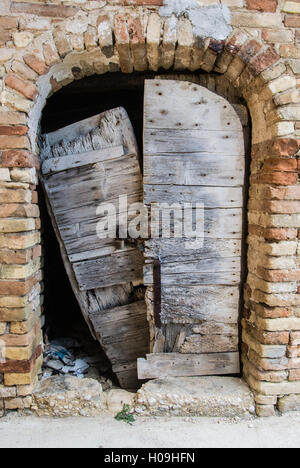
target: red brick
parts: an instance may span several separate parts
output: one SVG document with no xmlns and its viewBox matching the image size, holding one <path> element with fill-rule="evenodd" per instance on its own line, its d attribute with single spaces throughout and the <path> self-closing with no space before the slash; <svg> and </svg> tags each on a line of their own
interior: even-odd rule
<svg viewBox="0 0 300 468">
<path fill-rule="evenodd" d="M 0 149 L 7 149 L 11 148 L 20 149 L 29 149 L 30 147 L 30 143 L 28 137 L 24 136 L 6 135 L 0 135 Z"/>
<path fill-rule="evenodd" d="M 15 60 L 12 64 L 11 69 L 12 71 L 26 80 L 36 81 L 38 77 L 37 73 L 22 62 L 17 61 Z"/>
<path fill-rule="evenodd" d="M 265 238 L 266 240 L 275 241 L 289 240 L 296 239 L 297 237 L 297 229 L 291 228 L 264 228 L 260 226 L 253 225 L 249 225 L 249 233 L 257 236 Z"/>
<path fill-rule="evenodd" d="M 261 305 L 255 304 L 254 307 L 255 312 L 261 317 L 264 318 L 268 318 L 272 319 L 279 318 L 287 318 L 291 316 L 291 311 L 289 308 L 279 307 L 269 307 Z"/>
<path fill-rule="evenodd" d="M 250 69 L 253 73 L 254 75 L 258 75 L 265 70 L 273 65 L 280 60 L 280 56 L 277 53 L 274 48 L 270 47 L 266 50 L 266 51 L 261 53 L 254 58 L 250 61 Z"/>
<path fill-rule="evenodd" d="M 298 172 L 296 173 L 278 172 L 276 172 L 272 173 L 259 175 L 259 182 L 262 184 L 270 184 L 286 186 L 291 185 L 296 185 L 298 181 Z M 253 181 L 255 181 L 255 178 L 252 178 Z"/>
<path fill-rule="evenodd" d="M 145 38 L 143 30 L 140 19 L 139 18 L 133 19 L 135 18 L 130 18 L 128 21 L 128 31 L 131 43 L 134 45 L 140 44 L 144 44 L 145 42 Z"/>
<path fill-rule="evenodd" d="M 25 281 L 0 281 L 0 295 L 5 295 L 5 296 L 9 295 L 16 296 L 23 296 L 29 293 L 36 284 L 41 280 L 41 275 L 40 274 L 36 275 Z"/>
<path fill-rule="evenodd" d="M 163 6 L 164 2 L 163 0 L 119 0 L 118 2 L 114 1 L 114 5 L 118 4 L 119 5 L 127 6 L 132 5 L 141 6 L 145 5 L 144 6 L 150 5 L 148 6 Z"/>
<path fill-rule="evenodd" d="M 0 249 L 0 262 L 1 264 L 10 265 L 16 264 L 17 265 L 22 265 L 26 264 L 30 262 L 32 258 L 32 249 L 20 250 L 15 250 L 17 251 L 6 249 Z"/>
<path fill-rule="evenodd" d="M 242 48 L 238 54 L 244 63 L 249 63 L 251 59 L 257 55 L 262 48 L 263 47 L 261 43 L 255 40 L 251 40 L 243 47 Z"/>
<path fill-rule="evenodd" d="M 38 245 L 34 247 L 32 251 L 32 259 L 34 259 L 38 258 L 42 256 L 42 249 L 41 245 Z"/>
<path fill-rule="evenodd" d="M 230 39 L 226 41 L 225 46 L 225 50 L 235 56 L 240 51 L 243 46 L 246 39 L 246 35 L 239 31 L 234 34 L 234 35 L 230 37 Z"/>
<path fill-rule="evenodd" d="M 297 154 L 299 150 L 300 146 L 300 141 L 299 139 L 287 138 L 279 138 L 274 141 L 274 142 L 272 146 L 272 150 L 273 154 L 279 155 L 282 156 L 292 156 Z"/>
<path fill-rule="evenodd" d="M 54 5 L 46 4 L 48 5 L 37 3 L 26 3 L 13 1 L 11 5 L 11 11 L 14 13 L 23 13 L 35 15 L 49 17 L 66 18 L 75 16 L 79 10 L 77 7 L 58 5 Z"/>
<path fill-rule="evenodd" d="M 287 353 L 288 357 L 292 357 L 296 358 L 300 357 L 300 346 L 288 346 L 287 349 Z"/>
<path fill-rule="evenodd" d="M 39 356 L 43 353 L 43 349 L 42 345 L 39 345 L 30 360 L 18 361 L 12 360 L 8 360 L 4 363 L 0 363 L 0 372 L 3 373 L 25 373 L 30 372 L 33 370 L 35 363 Z"/>
<path fill-rule="evenodd" d="M 50 79 L 50 83 L 52 88 L 52 90 L 54 93 L 58 91 L 62 88 L 62 85 L 58 83 L 55 79 L 56 78 L 51 77 Z"/>
<path fill-rule="evenodd" d="M 282 172 L 280 171 L 287 172 L 293 172 L 297 171 L 298 167 L 297 160 L 295 159 L 287 159 L 271 158 L 267 160 L 266 161 L 263 167 L 263 172 L 275 172 L 277 171 Z"/>
<path fill-rule="evenodd" d="M 22 126 L 0 126 L 0 135 L 21 135 L 19 136 L 26 135 L 28 132 L 29 128 L 26 126 L 20 125 Z"/>
<path fill-rule="evenodd" d="M 37 191 L 33 191 L 32 194 L 32 203 L 37 204 L 38 202 L 38 195 Z"/>
<path fill-rule="evenodd" d="M 1 167 L 14 168 L 12 167 L 29 168 L 39 168 L 39 161 L 38 157 L 31 152 L 27 151 L 17 150 L 12 150 L 8 151 L 3 151 L 2 154 L 0 164 Z"/>
<path fill-rule="evenodd" d="M 37 73 L 40 75 L 43 75 L 47 73 L 48 72 L 48 68 L 45 63 L 40 59 L 33 55 L 26 55 L 24 58 L 25 63 Z"/>
<path fill-rule="evenodd" d="M 58 54 L 56 50 L 53 50 L 53 49 L 50 44 L 44 44 L 43 47 L 43 51 L 46 65 L 51 66 L 59 62 L 60 59 Z"/>
<path fill-rule="evenodd" d="M 267 345 L 288 345 L 289 343 L 289 332 L 270 332 L 262 330 L 259 329 L 249 324 L 246 328 L 247 328 L 248 332 L 257 340 L 261 343 Z"/>
<path fill-rule="evenodd" d="M 300 57 L 300 50 L 298 46 L 294 44 L 283 44 L 281 45 L 280 46 L 280 53 L 281 57 L 286 58 L 292 58 L 299 59 Z"/>
<path fill-rule="evenodd" d="M 33 204 L 23 204 L 10 203 L 6 204 L 1 202 L 0 207 L 0 218 L 7 218 L 11 217 L 20 218 L 27 218 L 25 217 L 33 218 L 38 216 L 39 215 L 39 211 L 37 205 Z"/>
<path fill-rule="evenodd" d="M 293 16 L 286 15 L 285 18 L 284 22 L 286 27 L 291 28 L 300 28 L 300 16 L 295 15 Z"/>
<path fill-rule="evenodd" d="M 276 12 L 277 4 L 277 0 L 247 0 L 247 6 L 249 10 L 255 10 L 265 12 Z"/>
<path fill-rule="evenodd" d="M 5 28 L 0 27 L 0 46 L 2 46 L 6 44 L 6 42 L 10 41 L 12 36 L 12 32 L 9 30 L 3 29 Z"/>
<path fill-rule="evenodd" d="M 272 201 L 266 201 L 265 208 L 266 211 L 270 213 L 285 214 L 291 214 L 300 213 L 300 201 L 290 200 L 284 200 L 280 201 L 274 200 L 270 200 Z M 264 211 L 264 209 L 261 210 Z"/>
<path fill-rule="evenodd" d="M 258 267 L 258 275 L 263 279 L 270 282 L 289 282 L 300 281 L 300 270 L 268 270 L 262 267 Z"/>
<path fill-rule="evenodd" d="M 16 17 L 0 16 L 0 27 L 4 29 L 10 30 L 15 29 L 18 27 L 18 18 Z"/>
<path fill-rule="evenodd" d="M 290 370 L 289 375 L 289 381 L 300 381 L 300 369 L 292 369 L 294 370 Z"/>
<path fill-rule="evenodd" d="M 33 100 L 37 97 L 38 93 L 37 87 L 33 84 L 25 81 L 11 74 L 6 76 L 5 82 L 6 86 L 7 86 L 17 91 L 23 95 L 27 98 L 31 100 Z"/>
<path fill-rule="evenodd" d="M 41 320 L 37 319 L 36 323 L 33 326 L 29 332 L 21 335 L 8 333 L 2 336 L 1 338 L 8 348 L 9 347 L 25 347 L 31 345 L 35 338 L 39 334 L 41 327 Z"/>
<path fill-rule="evenodd" d="M 275 240 L 279 241 L 284 240 L 289 240 L 297 238 L 296 229 L 292 228 L 265 228 L 264 237 L 268 240 Z"/>
</svg>

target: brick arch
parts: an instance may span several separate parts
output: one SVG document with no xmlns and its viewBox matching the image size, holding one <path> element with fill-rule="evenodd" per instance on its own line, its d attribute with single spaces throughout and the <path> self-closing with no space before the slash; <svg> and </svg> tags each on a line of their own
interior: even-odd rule
<svg viewBox="0 0 300 468">
<path fill-rule="evenodd" d="M 213 38 L 202 39 L 194 35 L 192 23 L 186 18 L 179 19 L 175 24 L 169 18 L 161 20 L 157 14 L 150 14 L 143 26 L 140 19 L 117 15 L 112 19 L 105 16 L 98 18 L 99 41 L 88 31 L 82 35 L 81 44 L 71 44 L 60 30 L 53 33 L 53 41 L 43 45 L 40 56 L 26 55 L 24 61 L 37 75 L 36 83 L 38 90 L 27 91 L 31 98 L 37 103 L 29 113 L 32 117 L 31 122 L 31 133 L 37 126 L 38 117 L 49 96 L 71 82 L 91 75 L 119 71 L 126 73 L 166 70 L 217 73 L 223 75 L 238 91 L 247 102 L 250 112 L 256 114 L 253 120 L 254 130 L 254 141 L 260 140 L 259 133 L 263 133 L 263 140 L 268 134 L 271 139 L 275 131 L 266 128 L 264 114 L 256 105 L 261 93 L 264 107 L 278 107 L 272 96 L 287 89 L 296 89 L 296 80 L 284 73 L 286 69 L 275 49 L 255 39 L 244 31 L 235 29 L 225 41 L 217 41 Z M 286 132 L 280 134 L 285 135 L 293 133 L 291 126 L 289 133 L 286 125 Z M 14 87 L 9 77 L 5 85 Z M 275 78 L 280 78 L 280 82 L 272 83 Z M 35 134 L 31 134 L 32 145 Z M 15 88 L 20 88 L 21 82 Z M 261 117 L 258 122 L 258 113 Z"/>
<path fill-rule="evenodd" d="M 48 43 L 42 44 L 38 51 L 26 49 L 26 54 L 13 58 L 8 54 L 9 71 L 6 76 L 3 102 L 8 115 L 11 108 L 19 111 L 18 116 L 7 117 L 15 126 L 15 135 L 10 135 L 2 153 L 1 168 L 7 170 L 7 179 L 26 185 L 17 187 L 14 197 L 26 204 L 26 208 L 17 206 L 7 212 L 8 226 L 12 214 L 22 219 L 14 232 L 30 232 L 28 236 L 2 244 L 9 248 L 17 243 L 30 251 L 22 261 L 25 266 L 14 276 L 8 268 L 0 283 L 0 291 L 8 291 L 15 297 L 27 297 L 34 287 L 38 295 L 41 276 L 38 259 L 40 255 L 38 231 L 39 227 L 36 193 L 38 159 L 36 155 L 38 127 L 43 107 L 50 95 L 76 79 L 96 73 L 101 74 L 120 70 L 125 73 L 160 70 L 160 66 L 168 70 L 204 71 L 221 74 L 228 79 L 246 101 L 252 117 L 253 135 L 250 197 L 248 214 L 249 224 L 249 248 L 248 261 L 249 275 L 245 291 L 245 307 L 243 343 L 244 376 L 257 395 L 258 413 L 276 404 L 278 395 L 300 393 L 300 373 L 296 345 L 299 339 L 300 320 L 295 309 L 300 306 L 299 291 L 300 273 L 295 260 L 298 236 L 300 193 L 298 184 L 298 155 L 300 140 L 295 137 L 294 122 L 300 119 L 300 105 L 290 105 L 289 95 L 296 90 L 296 78 L 287 68 L 274 49 L 236 28 L 224 42 L 208 38 L 204 40 L 194 36 L 191 22 L 185 18 L 177 19 L 175 25 L 168 19 L 160 19 L 156 13 L 148 14 L 146 34 L 140 19 L 117 15 L 113 18 L 105 16 L 98 18 L 98 39 L 88 30 L 80 32 L 71 43 L 59 27 L 52 33 Z M 3 374 L 7 398 L 15 398 L 23 385 L 34 384 L 34 376 L 41 363 L 40 322 L 36 321 L 32 349 L 23 355 L 13 356 L 0 370 Z M 17 320 L 24 320 L 29 328 L 29 316 L 14 316 L 8 313 L 6 322 L 10 328 L 10 334 L 18 333 L 21 326 Z M 4 225 L 5 232 L 12 233 L 11 228 Z M 30 394 L 31 388 L 21 390 Z M 3 212 L 8 209 L 4 203 Z"/>
</svg>

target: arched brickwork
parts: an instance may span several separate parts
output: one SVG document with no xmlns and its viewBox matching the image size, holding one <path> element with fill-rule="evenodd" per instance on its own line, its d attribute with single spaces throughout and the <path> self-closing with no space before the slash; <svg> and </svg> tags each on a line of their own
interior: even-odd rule
<svg viewBox="0 0 300 468">
<path fill-rule="evenodd" d="M 15 30 L 14 41 L 15 47 L 7 46 L 0 50 L 3 80 L 0 115 L 0 147 L 1 151 L 0 188 L 0 338 L 6 346 L 6 361 L 0 365 L 0 398 L 7 409 L 30 406 L 30 397 L 41 362 L 42 345 L 41 332 L 41 254 L 39 230 L 40 226 L 36 192 L 38 165 L 38 151 L 37 138 L 42 110 L 50 94 L 73 81 L 90 75 L 118 71 L 129 73 L 134 71 L 185 70 L 223 74 L 247 102 L 252 119 L 253 130 L 250 197 L 248 215 L 249 224 L 248 279 L 245 289 L 245 312 L 243 320 L 243 351 L 244 377 L 255 392 L 258 415 L 272 414 L 280 396 L 300 393 L 300 270 L 298 266 L 298 229 L 300 218 L 300 192 L 298 182 L 298 155 L 300 144 L 296 129 L 300 120 L 300 100 L 297 88 L 297 77 L 271 44 L 253 38 L 243 27 L 236 27 L 225 41 L 195 37 L 191 22 L 185 17 L 161 18 L 154 7 L 127 7 L 120 13 L 117 7 L 108 6 L 93 14 L 78 7 L 62 7 L 59 20 L 52 20 L 51 26 L 34 39 L 33 27 L 19 31 L 16 13 L 9 18 L 11 28 Z M 43 14 L 38 20 L 41 28 L 46 25 Z M 285 406 L 285 400 L 281 398 L 278 403 L 282 410 Z"/>
</svg>

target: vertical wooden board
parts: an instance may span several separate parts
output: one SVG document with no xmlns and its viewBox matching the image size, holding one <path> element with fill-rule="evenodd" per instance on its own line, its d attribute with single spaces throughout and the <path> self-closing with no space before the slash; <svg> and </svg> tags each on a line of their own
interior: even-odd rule
<svg viewBox="0 0 300 468">
<path fill-rule="evenodd" d="M 221 97 L 205 88 L 191 82 L 174 80 L 146 80 L 145 89 L 145 128 L 193 129 L 197 129 L 207 131 L 216 131 L 225 129 L 235 131 L 242 131 L 242 126 L 239 118 L 231 104 Z"/>
<path fill-rule="evenodd" d="M 154 328 L 152 334 L 157 337 L 153 349 L 169 349 L 174 352 L 204 355 L 210 353 L 209 371 L 218 375 L 218 359 L 235 356 L 228 366 L 224 366 L 222 373 L 234 373 L 239 371 L 238 346 L 238 328 L 241 286 L 241 259 L 243 239 L 243 189 L 245 173 L 245 148 L 242 123 L 233 106 L 223 98 L 194 83 L 169 80 L 147 80 L 145 88 L 144 146 L 144 200 L 147 205 L 165 203 L 170 205 L 190 203 L 195 207 L 197 203 L 203 203 L 202 219 L 199 213 L 197 220 L 203 223 L 202 241 L 191 243 L 186 239 L 150 239 L 146 244 L 147 263 L 145 267 L 145 281 L 150 286 L 147 293 L 148 315 L 152 315 L 155 302 L 153 291 L 156 287 L 153 272 L 153 260 L 161 259 L 161 329 Z M 141 374 L 151 377 L 167 375 L 203 375 L 202 362 L 197 362 L 198 370 L 185 370 L 175 355 L 170 355 L 169 365 L 174 366 L 172 373 L 166 365 L 162 372 L 149 364 L 149 372 Z M 198 327 L 200 331 L 187 330 L 185 325 L 180 330 L 180 324 L 186 324 L 190 327 Z M 231 333 L 223 335 L 216 331 L 230 328 Z M 176 220 L 182 219 L 180 212 L 176 212 Z M 169 333 L 171 329 L 175 334 L 173 340 Z M 157 363 L 159 370 L 162 363 Z M 174 341 L 172 346 L 167 345 Z"/>
</svg>

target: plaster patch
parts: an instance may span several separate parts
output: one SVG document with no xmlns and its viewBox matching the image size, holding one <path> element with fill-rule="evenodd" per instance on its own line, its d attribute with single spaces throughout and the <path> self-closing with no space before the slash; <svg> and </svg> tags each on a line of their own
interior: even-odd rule
<svg viewBox="0 0 300 468">
<path fill-rule="evenodd" d="M 226 5 L 221 5 L 216 1 L 216 5 L 212 5 L 203 7 L 200 7 L 197 0 L 166 0 L 166 5 L 160 8 L 160 16 L 170 16 L 175 15 L 179 17 L 184 15 L 188 17 L 192 23 L 194 28 L 194 34 L 199 37 L 207 38 L 209 37 L 218 40 L 225 40 L 232 31 L 231 22 L 231 14 L 229 9 Z"/>
</svg>

